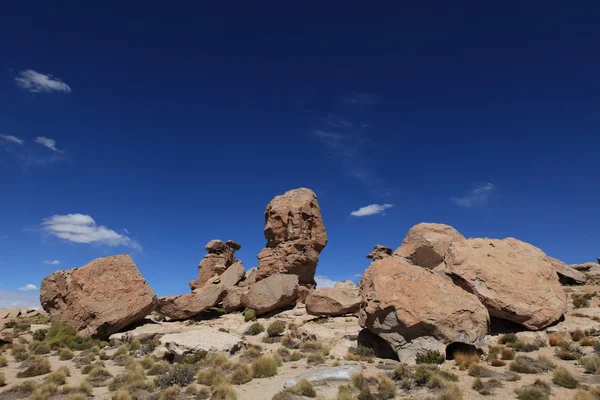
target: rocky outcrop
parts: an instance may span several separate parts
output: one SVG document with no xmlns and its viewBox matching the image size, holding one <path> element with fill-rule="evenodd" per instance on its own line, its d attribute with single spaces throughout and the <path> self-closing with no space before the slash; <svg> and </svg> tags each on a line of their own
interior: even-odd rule
<svg viewBox="0 0 600 400">
<path fill-rule="evenodd" d="M 227 293 L 228 289 L 232 288 L 244 277 L 245 273 L 242 263 L 238 260 L 223 272 L 220 276 L 216 276 L 212 278 L 201 287 L 193 290 L 192 293 L 175 296 L 159 297 L 157 308 L 157 312 L 174 320 L 188 319 L 215 306 L 220 303 Z"/>
<path fill-rule="evenodd" d="M 586 272 L 595 267 L 598 267 L 598 264 L 591 262 L 585 262 L 587 263 L 579 264 L 573 264 L 569 265 L 569 267 L 582 272 Z"/>
<path fill-rule="evenodd" d="M 557 321 L 567 310 L 567 298 L 560 284 L 555 268 L 547 256 L 539 249 L 529 244 L 513 238 L 501 239 L 471 239 L 455 242 L 451 245 L 445 258 L 446 272 L 454 282 L 478 297 L 488 310 L 491 316 L 515 322 L 533 330 L 541 329 Z"/>
<path fill-rule="evenodd" d="M 453 242 L 465 240 L 465 237 L 452 227 L 448 225 L 435 223 L 420 223 L 411 228 L 403 240 L 402 244 L 394 253 L 395 256 L 404 257 L 412 264 L 426 268 L 432 269 L 444 262 L 444 257 L 448 249 Z"/>
<path fill-rule="evenodd" d="M 237 311 L 244 309 L 244 305 L 242 300 L 244 294 L 249 290 L 245 287 L 233 287 L 227 291 L 227 293 L 222 302 L 224 310 L 229 313 Z"/>
<path fill-rule="evenodd" d="M 559 278 L 560 283 L 564 285 L 581 285 L 586 283 L 587 279 L 585 275 L 581 272 L 575 269 L 570 267 L 562 261 L 552 257 L 548 256 L 547 257 L 550 262 L 554 267 Z"/>
<path fill-rule="evenodd" d="M 366 258 L 372 259 L 373 261 L 385 258 L 393 255 L 393 250 L 390 248 L 386 246 L 382 245 L 375 245 L 373 251 L 366 256 Z"/>
<path fill-rule="evenodd" d="M 104 338 L 125 327 L 142 319 L 153 310 L 156 303 L 156 297 L 151 287 L 147 284 L 129 255 L 124 254 L 94 260 L 83 267 L 58 271 L 46 277 L 42 282 L 40 292 L 41 306 L 50 314 L 54 321 L 65 323 L 75 328 L 80 336 L 93 336 Z"/>
<path fill-rule="evenodd" d="M 221 275 L 228 268 L 234 263 L 239 260 L 235 258 L 234 253 L 241 248 L 241 245 L 234 241 L 230 240 L 226 242 L 222 242 L 221 240 L 212 240 L 206 244 L 205 248 L 208 252 L 198 266 L 198 278 L 195 280 L 189 283 L 191 289 L 193 290 L 201 287 L 216 275 L 217 276 Z"/>
<path fill-rule="evenodd" d="M 275 274 L 257 282 L 249 286 L 247 292 L 243 294 L 242 301 L 245 307 L 254 310 L 257 316 L 259 315 L 294 304 L 298 296 L 298 287 L 299 281 L 297 275 L 287 274 Z"/>
<path fill-rule="evenodd" d="M 258 255 L 259 262 L 255 279 L 259 281 L 276 274 L 292 274 L 297 276 L 301 285 L 315 286 L 314 276 L 320 253 L 325 247 L 327 243 L 327 237 L 316 195 L 311 189 L 299 188 L 275 197 L 267 206 L 265 213 L 265 221 L 264 234 L 268 244 Z"/>
<path fill-rule="evenodd" d="M 415 358 L 418 353 L 428 350 L 437 350 L 443 353 L 448 344 L 456 342 L 479 346 L 488 330 L 489 318 L 487 310 L 475 296 L 454 285 L 428 269 L 410 264 L 400 257 L 389 257 L 374 262 L 367 268 L 360 283 L 361 300 L 359 315 L 359 324 L 379 336 L 391 345 L 397 354 L 400 361 L 411 364 L 415 362 Z"/>
<path fill-rule="evenodd" d="M 305 299 L 306 310 L 308 314 L 319 316 L 338 316 L 350 313 L 354 313 L 358 312 L 360 302 L 360 298 L 358 288 L 351 282 L 338 282 L 335 287 L 331 288 L 314 289 Z"/>
<path fill-rule="evenodd" d="M 224 332 L 218 331 L 218 329 L 210 326 L 198 326 L 190 330 L 182 332 L 166 334 L 160 338 L 160 342 L 167 350 L 167 354 L 171 354 L 174 361 L 179 362 L 183 356 L 201 351 L 210 352 L 218 352 L 230 354 L 234 354 L 245 347 L 245 343 L 240 337 Z"/>
</svg>

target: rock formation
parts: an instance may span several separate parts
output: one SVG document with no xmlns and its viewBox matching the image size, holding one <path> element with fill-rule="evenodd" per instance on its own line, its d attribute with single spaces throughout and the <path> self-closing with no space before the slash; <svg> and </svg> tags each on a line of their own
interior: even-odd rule
<svg viewBox="0 0 600 400">
<path fill-rule="evenodd" d="M 373 261 L 385 258 L 393 255 L 393 250 L 390 248 L 386 246 L 380 245 L 375 245 L 373 251 L 366 256 L 366 258 L 372 259 Z"/>
<path fill-rule="evenodd" d="M 476 295 L 487 308 L 491 316 L 515 322 L 533 330 L 541 329 L 558 320 L 567 311 L 567 298 L 557 276 L 555 267 L 541 250 L 527 243 L 511 238 L 500 240 L 479 238 L 453 242 L 445 256 L 446 272 L 455 282 L 466 290 Z"/>
<path fill-rule="evenodd" d="M 195 289 L 190 293 L 177 296 L 172 296 L 162 297 L 158 299 L 157 312 L 174 320 L 180 320 L 190 318 L 219 304 L 225 296 L 228 289 L 232 288 L 246 275 L 241 261 L 237 260 L 219 276 L 215 276 L 202 286 Z"/>
<path fill-rule="evenodd" d="M 452 243 L 458 241 L 465 240 L 465 237 L 452 227 L 448 225 L 435 223 L 421 223 L 412 227 L 408 232 L 399 248 L 394 253 L 395 256 L 404 257 L 411 263 L 425 268 L 432 269 L 443 263 L 445 254 Z"/>
<path fill-rule="evenodd" d="M 547 257 L 550 262 L 554 267 L 559 278 L 560 283 L 564 285 L 578 285 L 585 284 L 587 280 L 586 276 L 581 272 L 575 269 L 570 267 L 562 261 L 552 257 L 548 256 Z"/>
<path fill-rule="evenodd" d="M 241 245 L 234 241 L 230 240 L 226 242 L 222 242 L 221 240 L 212 240 L 206 244 L 205 248 L 208 252 L 198 266 L 198 278 L 195 280 L 189 283 L 191 289 L 193 290 L 203 286 L 207 282 L 216 275 L 220 275 L 235 262 L 237 261 L 234 255 L 235 252 L 241 248 Z"/>
<path fill-rule="evenodd" d="M 56 321 L 68 324 L 75 328 L 80 336 L 93 336 L 104 338 L 125 327 L 142 319 L 153 310 L 156 303 L 156 297 L 152 289 L 143 278 L 132 259 L 128 255 L 124 254 L 94 260 L 83 267 L 67 270 L 60 270 L 46 277 L 42 282 L 40 292 L 41 305 L 52 317 Z"/>
<path fill-rule="evenodd" d="M 332 288 L 326 288 L 316 289 L 310 292 L 305 301 L 307 313 L 312 315 L 321 316 L 338 316 L 350 313 L 354 313 L 358 312 L 360 302 L 360 298 L 358 288 L 350 281 L 339 282 Z"/>
<path fill-rule="evenodd" d="M 411 364 L 418 353 L 428 350 L 437 350 L 443 353 L 448 344 L 456 342 L 480 346 L 488 330 L 489 318 L 487 310 L 475 296 L 452 284 L 430 270 L 410 264 L 400 257 L 388 257 L 373 262 L 364 273 L 360 285 L 361 300 L 359 315 L 359 323 L 388 342 L 396 352 L 400 361 Z"/>
<path fill-rule="evenodd" d="M 294 304 L 298 295 L 298 276 L 290 274 L 274 274 L 249 286 L 247 292 L 242 295 L 242 302 L 246 308 L 253 309 L 257 315 L 266 313 Z"/>
<path fill-rule="evenodd" d="M 256 280 L 259 281 L 275 274 L 292 274 L 297 276 L 301 285 L 315 287 L 314 275 L 320 254 L 327 244 L 327 237 L 316 195 L 310 189 L 300 188 L 275 197 L 267 206 L 265 213 L 265 221 L 264 234 L 268 244 L 258 255 L 259 262 L 257 270 Z"/>
</svg>

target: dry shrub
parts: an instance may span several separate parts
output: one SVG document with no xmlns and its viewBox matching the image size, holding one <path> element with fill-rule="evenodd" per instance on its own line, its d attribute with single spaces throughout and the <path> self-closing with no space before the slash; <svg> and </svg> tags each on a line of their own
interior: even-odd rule
<svg viewBox="0 0 600 400">
<path fill-rule="evenodd" d="M 469 353 L 457 352 L 453 355 L 456 364 L 460 370 L 464 370 L 469 368 L 472 364 L 477 363 L 480 361 L 479 355 L 475 353 Z"/>
<path fill-rule="evenodd" d="M 305 379 L 301 379 L 296 385 L 289 389 L 290 392 L 301 396 L 309 397 L 313 398 L 316 397 L 316 391 L 313 386 L 309 381 Z"/>
<path fill-rule="evenodd" d="M 252 369 L 254 378 L 264 378 L 274 376 L 277 374 L 278 366 L 276 360 L 269 356 L 261 356 L 252 363 Z"/>
<path fill-rule="evenodd" d="M 561 347 L 566 346 L 569 344 L 568 343 L 564 337 L 559 335 L 554 334 L 552 335 L 548 335 L 548 341 L 550 346 L 554 347 L 558 346 Z"/>
<path fill-rule="evenodd" d="M 575 388 L 579 385 L 579 381 L 565 368 L 559 366 L 553 371 L 552 378 L 553 383 L 559 386 L 571 389 Z"/>
<path fill-rule="evenodd" d="M 20 378 L 30 377 L 42 375 L 51 372 L 51 367 L 48 359 L 36 356 L 31 358 L 24 362 L 26 369 L 17 373 L 17 377 Z"/>
<path fill-rule="evenodd" d="M 243 363 L 239 363 L 234 366 L 230 379 L 231 383 L 235 385 L 245 384 L 253 379 L 253 373 L 252 368 L 247 364 Z"/>
<path fill-rule="evenodd" d="M 579 341 L 580 346 L 595 346 L 598 341 L 597 340 L 597 339 L 590 337 L 585 337 Z"/>
</svg>

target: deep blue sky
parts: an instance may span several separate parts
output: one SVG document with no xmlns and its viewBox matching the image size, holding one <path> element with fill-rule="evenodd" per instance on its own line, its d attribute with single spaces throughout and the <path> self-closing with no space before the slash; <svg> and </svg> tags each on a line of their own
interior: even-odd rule
<svg viewBox="0 0 600 400">
<path fill-rule="evenodd" d="M 40 1 L 4 3 L 0 19 L 0 249 L 0 304 L 33 302 L 38 292 L 17 290 L 27 284 L 39 285 L 42 278 L 56 269 L 81 266 L 94 258 L 128 251 L 158 295 L 185 293 L 210 238 L 234 239 L 244 246 L 238 253 L 247 269 L 257 265 L 256 255 L 264 245 L 263 212 L 269 199 L 289 189 L 306 186 L 317 192 L 330 242 L 322 255 L 317 274 L 336 280 L 354 278 L 369 265 L 365 256 L 377 242 L 396 248 L 411 225 L 424 221 L 448 223 L 467 236 L 518 237 L 569 263 L 590 261 L 600 256 L 600 138 L 600 31 L 598 2 L 456 2 L 438 1 L 334 2 L 272 3 L 229 2 L 227 7 L 201 2 L 102 2 L 81 8 L 84 2 L 63 2 L 61 6 Z M 86 222 L 88 243 L 75 243 L 52 235 L 65 225 L 42 224 L 53 216 L 77 213 L 93 217 L 96 227 Z M 358 217 L 349 214 L 369 204 L 394 204 L 383 213 Z M 41 263 L 58 259 L 58 266 Z"/>
</svg>

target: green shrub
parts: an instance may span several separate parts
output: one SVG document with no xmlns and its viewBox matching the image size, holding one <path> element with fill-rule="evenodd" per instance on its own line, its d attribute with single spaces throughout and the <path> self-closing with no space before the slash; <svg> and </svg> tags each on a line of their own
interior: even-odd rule
<svg viewBox="0 0 600 400">
<path fill-rule="evenodd" d="M 68 348 L 64 348 L 59 350 L 59 359 L 62 360 L 69 360 L 73 358 L 74 357 L 74 353 L 69 349 Z"/>
<path fill-rule="evenodd" d="M 187 386 L 194 382 L 196 373 L 194 368 L 190 365 L 184 364 L 176 364 L 171 367 L 169 371 L 156 377 L 154 381 L 156 386 L 163 388 L 167 388 L 171 386 L 177 385 L 181 387 Z"/>
<path fill-rule="evenodd" d="M 254 323 L 246 330 L 245 334 L 253 336 L 257 335 L 263 332 L 265 329 L 263 325 L 257 322 L 255 323 Z"/>
<path fill-rule="evenodd" d="M 47 332 L 45 337 L 44 342 L 54 348 L 63 347 L 67 347 L 73 350 L 83 350 L 88 349 L 95 345 L 96 341 L 89 337 L 84 338 L 78 337 L 75 329 L 69 325 L 57 322 L 53 322 Z"/>
<path fill-rule="evenodd" d="M 278 368 L 276 360 L 269 356 L 261 356 L 252 363 L 252 369 L 254 378 L 263 378 L 275 376 L 277 373 Z"/>
<path fill-rule="evenodd" d="M 418 353 L 416 356 L 416 364 L 442 364 L 445 360 L 445 355 L 436 350 L 428 350 L 424 353 Z"/>
<path fill-rule="evenodd" d="M 23 370 L 17 373 L 17 377 L 20 378 L 32 377 L 46 374 L 51 371 L 51 367 L 48 359 L 37 356 L 35 356 L 26 361 L 26 369 Z"/>
<path fill-rule="evenodd" d="M 576 388 L 579 384 L 579 382 L 566 368 L 562 367 L 558 367 L 553 371 L 552 378 L 553 383 L 559 386 L 567 388 L 572 389 Z"/>
<path fill-rule="evenodd" d="M 247 322 L 255 319 L 255 314 L 254 310 L 250 309 L 247 309 L 243 312 L 244 316 L 245 322 Z"/>
<path fill-rule="evenodd" d="M 276 320 L 269 325 L 267 329 L 267 333 L 269 337 L 273 337 L 280 336 L 282 335 L 286 328 L 286 324 L 285 321 L 281 320 Z"/>
</svg>

